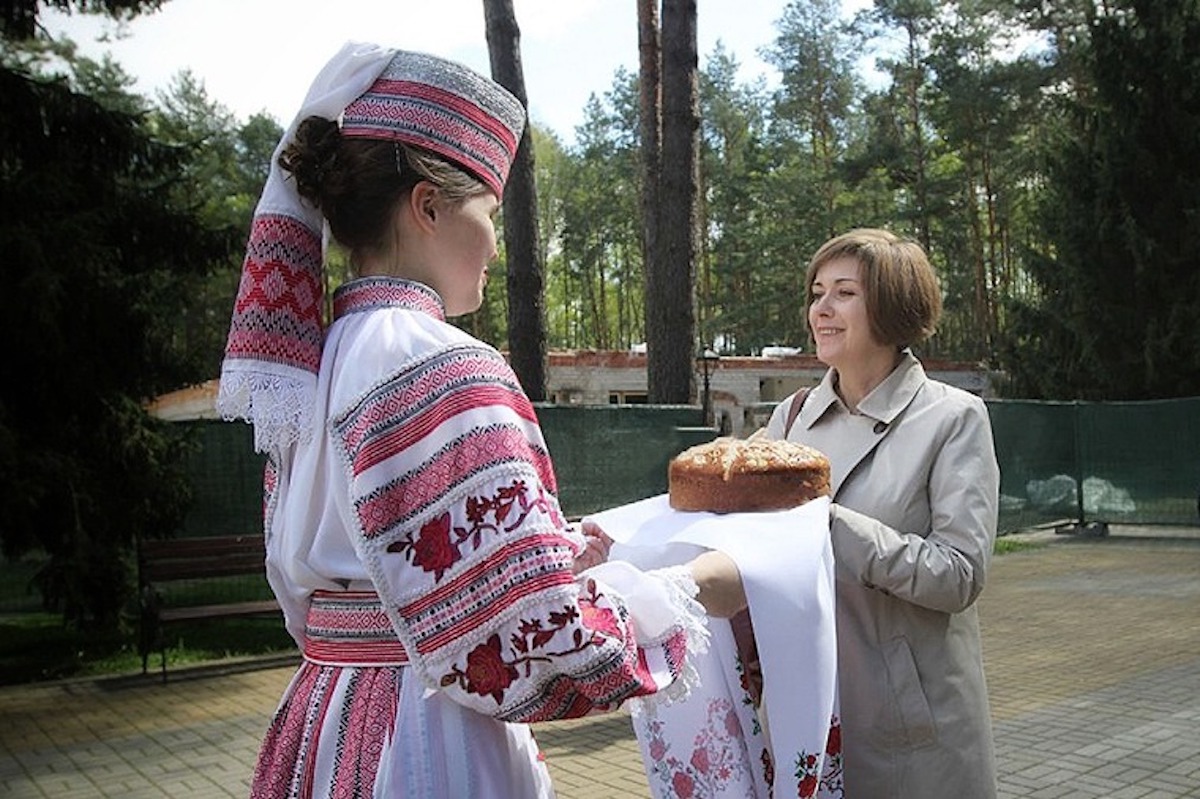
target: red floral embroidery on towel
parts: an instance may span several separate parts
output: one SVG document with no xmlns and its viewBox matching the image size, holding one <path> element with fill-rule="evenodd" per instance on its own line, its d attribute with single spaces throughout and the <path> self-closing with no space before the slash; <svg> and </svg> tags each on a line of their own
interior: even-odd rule
<svg viewBox="0 0 1200 799">
<path fill-rule="evenodd" d="M 648 723 L 649 734 L 648 751 L 652 762 L 651 773 L 664 786 L 669 784 L 671 795 L 680 798 L 710 796 L 729 790 L 729 786 L 746 778 L 743 763 L 742 727 L 731 702 L 724 699 L 712 699 L 706 710 L 706 724 L 694 735 L 691 752 L 672 752 L 672 743 L 667 739 L 665 723 L 657 718 Z"/>
<path fill-rule="evenodd" d="M 836 715 L 831 721 L 823 757 L 801 751 L 797 757 L 794 774 L 798 779 L 798 799 L 806 799 L 816 796 L 819 788 L 823 790 L 825 796 L 843 796 L 841 738 L 840 721 Z"/>
</svg>

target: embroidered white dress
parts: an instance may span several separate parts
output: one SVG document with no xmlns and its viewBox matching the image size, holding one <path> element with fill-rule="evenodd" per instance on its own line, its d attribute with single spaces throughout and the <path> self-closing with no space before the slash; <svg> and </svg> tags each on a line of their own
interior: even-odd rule
<svg viewBox="0 0 1200 799">
<path fill-rule="evenodd" d="M 559 513 L 553 468 L 532 407 L 500 353 L 444 321 L 441 301 L 423 285 L 373 277 L 351 282 L 335 294 L 335 320 L 327 332 L 319 376 L 316 418 L 325 420 L 323 431 L 269 464 L 266 479 L 267 572 L 288 626 L 306 655 L 263 742 L 251 792 L 254 797 L 366 796 L 494 799 L 553 796 L 548 774 L 527 723 L 613 710 L 627 699 L 680 691 L 689 650 L 705 648 L 705 621 L 685 569 L 642 571 L 614 562 L 575 576 L 571 567 L 583 540 Z"/>
</svg>

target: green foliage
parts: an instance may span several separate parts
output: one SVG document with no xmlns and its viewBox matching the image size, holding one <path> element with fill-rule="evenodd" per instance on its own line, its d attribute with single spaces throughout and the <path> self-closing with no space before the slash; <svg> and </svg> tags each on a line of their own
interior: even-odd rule
<svg viewBox="0 0 1200 799">
<path fill-rule="evenodd" d="M 4 38 L 15 40 L 28 40 L 35 35 L 38 13 L 42 8 L 53 8 L 61 11 L 100 14 L 105 14 L 116 19 L 128 19 L 142 13 L 160 8 L 165 0 L 0 0 L 0 31 Z"/>
<path fill-rule="evenodd" d="M 1193 82 L 1200 65 L 1200 6 L 1193 2 L 1167 4 L 1126 0 L 1088 18 L 1085 37 L 1070 54 L 1078 83 L 1047 126 L 1046 183 L 1040 210 L 1049 241 L 1028 262 L 1041 293 L 1036 299 L 1013 302 L 1009 340 L 1003 356 L 1017 391 L 1028 395 L 1067 399 L 1137 399 L 1191 396 L 1200 393 L 1200 327 L 1195 323 L 1200 291 L 1200 99 Z"/>
<path fill-rule="evenodd" d="M 561 257 L 552 261 L 558 272 L 548 275 L 548 289 L 562 301 L 548 306 L 548 328 L 551 346 L 610 348 L 623 349 L 644 339 L 642 304 L 644 282 L 640 240 L 639 165 L 636 144 L 636 84 L 631 76 L 619 72 L 616 85 L 603 102 L 594 96 L 587 107 L 585 122 L 577 132 L 579 143 L 562 181 Z"/>
<path fill-rule="evenodd" d="M 66 77 L 48 77 L 7 67 L 0 69 L 0 239 L 8 301 L 0 322 L 5 339 L 12 343 L 0 387 L 0 504 L 5 519 L 0 542 L 9 557 L 41 548 L 49 559 L 36 578 L 47 606 L 60 610 L 68 621 L 115 628 L 130 585 L 127 552 L 136 535 L 162 535 L 178 527 L 189 493 L 179 464 L 187 442 L 143 412 L 143 402 L 159 393 L 207 377 L 195 352 L 179 347 L 173 334 L 213 262 L 228 258 L 236 242 L 231 230 L 206 226 L 176 194 L 188 152 L 149 137 L 136 102 L 114 102 L 122 79 L 118 70 L 87 70 L 73 79 L 91 83 L 105 102 L 77 93 Z"/>
<path fill-rule="evenodd" d="M 249 228 L 254 208 L 264 184 L 274 148 L 283 130 L 273 118 L 258 113 L 241 125 L 227 108 L 210 98 L 202 84 L 186 70 L 175 77 L 169 89 L 159 95 L 157 104 L 146 114 L 147 127 L 156 140 L 182 153 L 180 172 L 172 184 L 171 197 L 176 206 L 193 215 L 203 228 L 227 231 L 231 242 L 227 257 L 209 264 L 208 271 L 191 286 L 192 300 L 175 321 L 172 333 L 176 348 L 197 358 L 200 374 L 209 378 L 219 373 L 229 318 L 239 282 L 243 255 L 241 247 Z"/>
</svg>

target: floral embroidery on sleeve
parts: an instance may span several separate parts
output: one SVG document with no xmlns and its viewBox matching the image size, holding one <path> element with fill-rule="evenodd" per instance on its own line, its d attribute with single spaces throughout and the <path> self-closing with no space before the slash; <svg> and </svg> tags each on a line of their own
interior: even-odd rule
<svg viewBox="0 0 1200 799">
<path fill-rule="evenodd" d="M 505 690 L 522 675 L 529 676 L 535 663 L 544 662 L 579 653 L 589 647 L 604 645 L 609 638 L 621 638 L 622 630 L 613 610 L 597 606 L 602 596 L 595 581 L 588 580 L 585 593 L 579 596 L 579 609 L 565 605 L 562 610 L 550 612 L 546 619 L 522 619 L 516 633 L 511 636 L 509 650 L 505 654 L 499 634 L 495 634 L 467 654 L 465 669 L 453 664 L 450 672 L 442 676 L 440 682 L 442 687 L 457 685 L 470 694 L 490 695 L 498 705 L 503 705 Z M 560 634 L 567 636 L 569 642 L 561 642 Z M 550 648 L 557 638 L 560 642 L 557 648 Z"/>
<path fill-rule="evenodd" d="M 434 574 L 434 579 L 439 582 L 447 570 L 463 559 L 462 547 L 469 541 L 473 550 L 482 545 L 484 533 L 510 532 L 520 526 L 528 515 L 535 510 L 557 516 L 556 506 L 540 490 L 536 497 L 529 497 L 529 488 L 523 480 L 513 480 L 510 486 L 500 487 L 493 497 L 468 497 L 466 504 L 466 517 L 469 527 L 453 527 L 450 513 L 446 512 L 425 523 L 414 536 L 410 534 L 388 546 L 387 552 L 406 554 L 414 565 Z M 494 520 L 489 522 L 488 515 Z"/>
</svg>

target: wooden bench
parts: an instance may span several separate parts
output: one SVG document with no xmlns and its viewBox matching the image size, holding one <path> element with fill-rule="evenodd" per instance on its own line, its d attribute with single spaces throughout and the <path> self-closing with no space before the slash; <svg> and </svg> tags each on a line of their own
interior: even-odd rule
<svg viewBox="0 0 1200 799">
<path fill-rule="evenodd" d="M 280 607 L 275 599 L 224 602 L 185 606 L 178 606 L 164 602 L 162 589 L 167 583 L 249 575 L 265 575 L 265 545 L 262 533 L 211 537 L 198 537 L 138 541 L 138 556 L 140 619 L 139 652 L 142 658 L 143 675 L 147 673 L 148 655 L 154 649 L 159 649 L 161 658 L 162 678 L 166 682 L 166 646 L 162 628 L 170 623 L 279 613 Z"/>
</svg>

